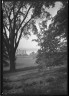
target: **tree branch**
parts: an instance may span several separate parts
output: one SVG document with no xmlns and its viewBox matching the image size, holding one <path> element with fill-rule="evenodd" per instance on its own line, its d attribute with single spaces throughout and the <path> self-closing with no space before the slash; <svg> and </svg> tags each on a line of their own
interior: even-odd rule
<svg viewBox="0 0 69 96">
<path fill-rule="evenodd" d="M 9 15 L 8 14 L 9 9 L 7 12 L 6 7 L 4 4 L 4 6 L 7 17 L 9 21 L 9 34 L 11 29 L 11 24 L 12 20 L 10 19 L 11 11 Z"/>
<path fill-rule="evenodd" d="M 25 20 L 27 16 L 30 9 L 31 9 L 32 5 L 31 5 L 28 10 L 24 18 L 16 32 L 16 35 L 19 30 L 21 26 Z"/>
<path fill-rule="evenodd" d="M 22 35 L 23 29 L 20 34 L 17 42 L 15 47 L 15 51 L 17 48 Z M 33 17 L 31 18 L 30 18 L 28 22 L 26 22 L 22 29 L 26 28 L 25 27 Z"/>
<path fill-rule="evenodd" d="M 7 37 L 6 33 L 7 32 L 3 33 L 3 43 L 4 41 L 8 52 L 8 54 L 10 54 L 9 47 L 9 39 Z M 4 31 L 6 31 L 5 28 Z"/>
<path fill-rule="evenodd" d="M 21 3 L 19 8 L 15 16 L 16 18 L 21 8 L 23 3 Z"/>
<path fill-rule="evenodd" d="M 10 14 L 9 17 L 6 9 L 6 6 L 4 4 L 5 11 L 7 16 L 9 20 L 9 24 L 10 22 Z"/>
<path fill-rule="evenodd" d="M 7 49 L 9 55 L 10 57 L 10 50 L 8 49 L 10 49 L 8 44 L 7 43 L 6 39 L 3 39 L 3 40 L 5 43 L 5 45 Z"/>
<path fill-rule="evenodd" d="M 7 36 L 5 26 L 3 26 L 5 34 L 4 32 L 3 34 L 3 38 L 6 44 L 6 48 L 7 46 L 9 51 L 10 46 L 9 42 L 9 38 Z M 6 38 L 6 39 L 5 40 L 5 38 Z"/>
<path fill-rule="evenodd" d="M 17 35 L 19 30 L 21 26 L 25 20 L 27 16 L 30 9 L 31 9 L 32 5 L 31 5 L 28 10 L 23 20 L 20 25 L 15 34 L 16 38 L 15 40 L 17 39 Z M 22 30 L 19 37 L 19 38 L 15 46 L 15 52 L 17 48 L 21 37 L 22 35 Z M 23 29 L 26 25 L 32 18 L 30 18 L 28 22 L 27 21 L 23 27 Z M 15 41 L 15 42 L 16 42 L 17 41 Z"/>
<path fill-rule="evenodd" d="M 5 33 L 3 33 L 5 36 L 8 41 L 8 38 L 6 32 L 5 26 L 3 26 L 4 30 Z"/>
<path fill-rule="evenodd" d="M 2 24 L 7 28 L 8 32 L 9 30 L 6 24 Z"/>
</svg>

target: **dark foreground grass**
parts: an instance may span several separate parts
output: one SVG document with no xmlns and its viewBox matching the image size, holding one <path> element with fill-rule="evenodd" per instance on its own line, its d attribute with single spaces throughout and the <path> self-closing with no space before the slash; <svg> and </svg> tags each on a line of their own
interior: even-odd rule
<svg viewBox="0 0 69 96">
<path fill-rule="evenodd" d="M 19 81 L 13 82 L 8 80 L 10 79 L 5 80 L 7 79 L 4 78 L 3 93 L 4 95 L 2 96 L 22 96 L 31 95 L 29 96 L 38 95 L 60 95 L 64 96 L 62 95 L 67 95 L 67 68 L 65 67 L 62 68 L 58 68 L 54 69 L 54 68 L 51 70 L 44 72 L 44 74 L 37 76 L 37 75 L 36 73 L 35 77 L 32 73 L 31 77 L 29 73 L 29 75 L 30 77 L 25 79 L 26 80 L 22 80 L 24 79 L 24 77 L 23 75 L 23 79 L 22 79 Z M 21 85 L 18 85 L 18 84 L 20 81 Z M 17 84 L 18 86 L 16 87 Z M 39 72 L 38 74 L 40 74 Z M 33 75 L 34 77 L 33 79 Z M 14 89 L 14 93 L 13 91 Z"/>
</svg>

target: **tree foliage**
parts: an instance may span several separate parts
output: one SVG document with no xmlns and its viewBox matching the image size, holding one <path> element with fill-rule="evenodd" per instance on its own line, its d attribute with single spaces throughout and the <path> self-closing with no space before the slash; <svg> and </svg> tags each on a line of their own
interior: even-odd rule
<svg viewBox="0 0 69 96">
<path fill-rule="evenodd" d="M 35 17 L 33 16 L 37 16 L 39 13 L 35 11 L 37 11 L 40 9 L 36 10 L 37 3 L 36 5 L 35 2 L 18 1 L 3 1 L 2 7 L 3 11 L 3 34 L 4 40 L 3 40 L 5 44 L 9 57 L 10 63 L 10 68 L 12 71 L 15 70 L 15 62 L 14 64 L 15 60 L 15 54 L 21 38 L 22 37 L 29 35 L 31 33 L 27 30 L 27 26 L 30 21 Z"/>
<path fill-rule="evenodd" d="M 55 28 L 55 32 L 57 29 L 57 27 L 50 28 L 49 29 L 48 31 L 50 32 L 45 32 L 47 30 L 43 30 L 47 27 L 46 23 L 51 17 L 52 16 L 48 13 L 50 12 L 48 12 L 43 9 L 43 5 L 47 6 L 45 7 L 50 7 L 51 4 L 53 8 L 55 3 L 55 0 L 51 1 L 53 0 L 39 1 L 36 2 L 35 0 L 33 1 L 28 1 L 30 2 L 26 1 L 3 1 L 2 7 L 3 13 L 3 33 L 5 45 L 7 50 L 10 62 L 10 67 L 11 71 L 14 71 L 15 69 L 15 54 L 21 38 L 26 36 L 29 35 L 30 35 L 30 31 L 32 28 L 33 33 L 36 34 L 37 34 L 38 40 L 37 40 L 40 46 L 41 46 L 41 50 L 43 50 L 40 52 L 44 52 L 44 54 L 46 49 L 48 52 L 49 48 L 48 44 L 50 45 L 50 49 L 53 50 L 52 47 L 52 45 L 54 49 L 56 45 L 55 46 L 50 43 L 50 41 L 54 42 L 54 44 L 58 44 L 55 42 L 58 42 L 58 40 L 53 41 L 55 37 L 54 35 L 52 38 L 52 32 L 49 31 L 53 30 Z M 46 21 L 42 21 L 41 25 L 43 26 L 39 29 L 41 29 L 41 32 L 39 33 L 35 25 L 35 20 L 37 20 L 37 18 L 41 18 L 42 19 L 46 18 Z M 57 18 L 61 16 L 60 15 L 61 13 L 62 15 L 61 10 L 58 15 L 59 15 L 58 17 L 57 15 L 54 19 L 54 23 L 50 26 L 54 25 L 52 26 L 55 26 L 57 21 L 59 20 L 55 18 Z M 64 3 L 63 4 L 67 4 L 66 2 L 68 1 L 66 0 L 67 1 L 60 0 Z M 50 33 L 50 35 L 48 34 L 46 33 Z M 63 9 L 64 11 L 65 6 Z M 65 10 L 63 13 L 66 12 Z M 66 31 L 65 28 L 64 31 Z M 48 41 L 49 39 L 49 43 Z M 44 45 L 43 43 L 44 41 Z M 47 44 L 47 48 L 46 46 Z M 57 0 L 56 1 L 59 1 Z M 60 18 L 59 19 L 60 21 Z M 60 33 L 60 30 L 59 31 Z"/>
<path fill-rule="evenodd" d="M 47 65 L 45 66 L 50 66 L 54 64 L 54 61 L 55 59 L 55 62 L 58 61 L 62 60 L 60 59 L 65 57 L 62 56 L 67 56 L 62 54 L 66 54 L 67 50 L 67 36 L 68 28 L 67 30 L 68 26 L 68 23 L 67 25 L 68 21 L 68 10 L 67 12 L 68 8 L 68 5 L 67 1 L 65 2 L 61 2 L 63 3 L 63 7 L 58 11 L 56 16 L 53 18 L 52 19 L 52 23 L 50 24 L 48 29 L 46 30 L 45 24 L 44 26 L 43 24 L 45 21 L 42 22 L 42 26 L 41 31 L 39 36 L 38 34 L 38 40 L 37 40 L 39 44 L 40 48 L 38 51 L 37 59 L 36 63 L 37 62 L 39 65 L 41 60 L 42 61 L 46 64 L 43 66 Z M 56 66 L 58 64 L 56 63 L 55 63 Z M 58 56 L 58 53 L 60 55 Z M 59 57 L 60 57 L 61 58 L 57 58 Z"/>
<path fill-rule="evenodd" d="M 8 54 L 10 62 L 10 67 L 11 71 L 14 71 L 15 69 L 15 54 L 21 38 L 26 36 L 29 35 L 30 35 L 30 30 L 29 32 L 28 27 L 30 23 L 34 18 L 39 17 L 40 17 L 41 11 L 41 9 L 43 5 L 43 1 L 39 2 L 41 1 L 34 2 L 36 1 L 32 2 L 32 1 L 27 2 L 29 1 L 3 1 L 2 5 L 3 15 L 3 32 L 4 40 L 3 40 L 5 44 Z"/>
</svg>

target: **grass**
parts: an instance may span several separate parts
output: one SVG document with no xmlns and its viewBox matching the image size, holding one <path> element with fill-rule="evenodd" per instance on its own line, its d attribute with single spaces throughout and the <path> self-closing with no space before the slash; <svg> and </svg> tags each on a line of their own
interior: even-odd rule
<svg viewBox="0 0 69 96">
<path fill-rule="evenodd" d="M 17 74 L 18 75 L 18 79 L 17 77 L 15 81 L 13 77 L 11 77 L 13 78 L 9 80 L 10 77 L 13 76 L 13 75 L 9 75 L 5 74 L 4 77 L 4 81 L 3 79 L 4 84 L 3 85 L 4 89 L 3 92 L 5 96 L 9 95 L 10 96 L 18 96 L 25 95 L 29 95 L 33 94 L 31 95 L 37 95 L 35 94 L 40 95 L 44 94 L 48 95 L 46 94 L 51 95 L 49 94 L 55 95 L 53 94 L 63 95 L 65 94 L 66 96 L 67 90 L 66 88 L 67 84 L 66 86 L 67 82 L 67 74 L 64 73 L 67 73 L 67 68 L 65 67 L 61 67 L 57 68 L 58 67 L 54 68 L 53 68 L 49 70 L 45 71 L 45 73 L 41 74 L 40 72 L 34 73 L 30 73 L 26 75 L 21 75 L 23 71 Z M 15 78 L 16 76 L 16 74 L 14 73 Z"/>
<path fill-rule="evenodd" d="M 24 70 L 22 71 L 29 70 L 33 69 L 37 67 L 37 64 L 35 63 L 36 59 L 32 57 L 28 56 L 24 57 L 25 56 L 18 56 L 16 60 L 16 73 L 17 71 L 21 71 Z M 4 72 L 4 73 L 9 72 L 9 68 L 11 67 L 8 66 L 3 68 Z"/>
<path fill-rule="evenodd" d="M 13 73 L 22 71 L 33 70 L 38 68 L 40 66 L 33 66 L 29 67 L 21 68 L 15 70 L 15 72 L 11 72 Z M 5 74 L 6 73 L 12 73 L 9 71 L 11 70 L 6 70 L 2 72 Z"/>
<path fill-rule="evenodd" d="M 17 66 L 20 66 L 21 64 L 22 69 L 18 68 L 20 69 L 17 68 L 15 72 L 11 73 L 10 73 L 8 69 L 8 71 L 4 71 L 3 80 L 3 90 L 4 96 L 18 96 L 29 95 L 33 94 L 31 95 L 41 95 L 43 94 L 48 95 L 52 94 L 50 95 L 63 95 L 65 94 L 66 96 L 67 92 L 67 67 L 65 66 L 63 67 L 59 65 L 60 66 L 53 67 L 55 66 L 48 68 L 50 69 L 43 72 L 38 71 L 39 66 L 32 66 L 34 63 L 35 61 L 36 60 L 31 57 L 26 56 L 28 57 L 27 58 L 23 57 L 25 58 L 21 57 L 18 57 L 17 61 L 20 65 L 17 64 Z M 26 64 L 26 67 L 23 67 L 24 64 Z M 30 66 L 27 65 L 30 64 Z"/>
</svg>

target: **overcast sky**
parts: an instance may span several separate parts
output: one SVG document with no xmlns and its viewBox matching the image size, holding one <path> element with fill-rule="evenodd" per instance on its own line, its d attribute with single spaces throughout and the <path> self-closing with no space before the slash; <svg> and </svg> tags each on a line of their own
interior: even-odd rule
<svg viewBox="0 0 69 96">
<path fill-rule="evenodd" d="M 26 49 L 28 54 L 29 53 L 32 51 L 36 51 L 35 52 L 39 49 L 38 43 L 34 41 L 32 41 L 32 39 L 36 39 L 37 37 L 36 36 L 32 34 L 29 38 L 30 39 L 23 38 L 21 39 L 19 44 L 18 49 Z M 63 5 L 59 2 L 58 1 L 55 5 L 55 7 L 53 8 L 45 9 L 50 12 L 50 15 L 51 13 L 53 17 L 54 16 L 57 14 L 57 9 L 58 11 L 61 7 Z M 40 21 L 40 19 L 38 19 L 36 23 L 38 30 L 40 30 L 38 24 Z M 49 19 L 48 25 L 49 25 L 51 21 Z"/>
</svg>

